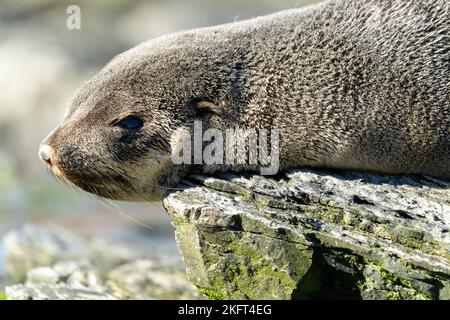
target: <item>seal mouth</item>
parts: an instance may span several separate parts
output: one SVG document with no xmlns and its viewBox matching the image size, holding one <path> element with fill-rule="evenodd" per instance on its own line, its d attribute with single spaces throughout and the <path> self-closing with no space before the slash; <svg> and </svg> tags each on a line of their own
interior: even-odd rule
<svg viewBox="0 0 450 320">
<path fill-rule="evenodd" d="M 99 197 L 106 198 L 114 200 L 125 199 L 130 192 L 135 190 L 132 182 L 136 179 L 120 169 L 107 166 L 100 158 L 96 163 L 97 168 L 83 164 L 72 164 L 74 170 L 63 166 L 54 158 L 50 161 L 45 159 L 49 158 L 44 155 L 41 158 L 49 173 L 59 181 L 69 186 L 75 187 L 75 189 L 79 189 Z"/>
<path fill-rule="evenodd" d="M 103 196 L 104 193 L 114 193 L 118 191 L 124 190 L 131 185 L 130 184 L 129 181 L 125 178 L 121 176 L 108 176 L 80 177 L 69 176 L 65 175 L 65 178 L 78 187 L 84 190 L 92 193 L 98 195 Z"/>
<path fill-rule="evenodd" d="M 65 172 L 59 169 L 55 170 L 54 166 L 50 171 L 57 178 L 63 182 L 67 182 L 80 189 L 96 196 L 112 199 L 117 199 L 121 197 L 120 195 L 125 194 L 125 190 L 128 190 L 132 185 L 127 178 L 122 176 L 105 174 L 85 175 L 77 175 Z"/>
</svg>

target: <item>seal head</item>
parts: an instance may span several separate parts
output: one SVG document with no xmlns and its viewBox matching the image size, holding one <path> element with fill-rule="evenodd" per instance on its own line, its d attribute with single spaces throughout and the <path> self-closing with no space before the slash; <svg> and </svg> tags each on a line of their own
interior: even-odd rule
<svg viewBox="0 0 450 320">
<path fill-rule="evenodd" d="M 69 181 L 85 191 L 104 197 L 121 200 L 144 201 L 159 199 L 166 190 L 180 180 L 186 169 L 180 165 L 174 165 L 171 160 L 172 151 L 176 149 L 185 129 L 193 120 L 194 106 L 210 94 L 217 79 L 209 79 L 205 74 L 205 65 L 200 63 L 202 56 L 207 59 L 207 52 L 194 45 L 186 46 L 194 35 L 186 33 L 152 41 L 118 56 L 96 76 L 88 82 L 75 94 L 64 120 L 41 144 L 39 152 L 40 157 L 52 173 Z M 192 60 L 190 50 L 195 50 L 196 59 Z M 186 55 L 190 56 L 188 65 Z"/>
</svg>

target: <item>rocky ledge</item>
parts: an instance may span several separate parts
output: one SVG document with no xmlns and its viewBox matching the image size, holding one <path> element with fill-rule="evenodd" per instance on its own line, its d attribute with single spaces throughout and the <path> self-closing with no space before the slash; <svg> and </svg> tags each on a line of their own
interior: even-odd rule
<svg viewBox="0 0 450 320">
<path fill-rule="evenodd" d="M 223 174 L 212 177 L 193 175 L 183 182 L 185 189 L 167 194 L 164 199 L 164 205 L 173 222 L 179 248 L 183 256 L 188 277 L 202 293 L 214 299 L 450 299 L 450 182 L 428 177 L 385 176 L 377 174 L 338 172 L 305 169 L 293 171 L 276 178 L 248 175 Z"/>
</svg>

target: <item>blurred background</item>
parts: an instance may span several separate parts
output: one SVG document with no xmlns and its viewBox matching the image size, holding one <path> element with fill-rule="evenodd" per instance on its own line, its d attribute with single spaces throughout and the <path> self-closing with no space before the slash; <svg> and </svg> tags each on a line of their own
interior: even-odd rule
<svg viewBox="0 0 450 320">
<path fill-rule="evenodd" d="M 148 39 L 171 32 L 241 20 L 278 11 L 284 9 L 298 7 L 317 1 L 297 0 L 135 0 L 62 1 L 58 0 L 0 0 L 0 239 L 8 231 L 20 228 L 27 223 L 41 223 L 52 222 L 84 237 L 95 236 L 111 241 L 118 241 L 140 249 L 148 255 L 165 254 L 180 260 L 169 220 L 159 204 L 137 204 L 117 203 L 125 213 L 152 227 L 151 231 L 144 228 L 119 215 L 96 199 L 68 188 L 51 177 L 37 157 L 39 143 L 62 119 L 70 97 L 81 84 L 92 76 L 115 55 Z M 74 4 L 81 8 L 81 30 L 66 29 L 67 7 Z M 8 281 L 5 275 L 5 245 L 0 241 L 0 286 Z"/>
</svg>

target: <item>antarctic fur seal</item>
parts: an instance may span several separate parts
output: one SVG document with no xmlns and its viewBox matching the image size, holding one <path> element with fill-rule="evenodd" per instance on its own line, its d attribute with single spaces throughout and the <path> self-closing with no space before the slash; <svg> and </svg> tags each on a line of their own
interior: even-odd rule
<svg viewBox="0 0 450 320">
<path fill-rule="evenodd" d="M 243 166 L 175 165 L 170 157 L 192 128 L 193 120 L 202 120 L 205 126 L 221 129 L 237 126 L 280 130 L 280 170 L 304 166 L 376 171 L 391 174 L 424 174 L 450 179 L 450 2 L 446 0 L 333 0 L 300 9 L 289 10 L 245 21 L 177 33 L 153 39 L 119 55 L 76 93 L 63 122 L 41 143 L 40 156 L 51 171 L 87 191 L 108 198 L 127 200 L 153 200 L 161 198 L 165 187 L 172 187 L 192 170 L 245 170 L 253 168 Z"/>
</svg>

